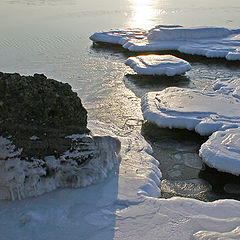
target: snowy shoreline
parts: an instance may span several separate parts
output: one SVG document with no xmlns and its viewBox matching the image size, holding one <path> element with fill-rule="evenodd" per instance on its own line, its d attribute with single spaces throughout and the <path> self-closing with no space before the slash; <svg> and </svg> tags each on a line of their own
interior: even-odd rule
<svg viewBox="0 0 240 240">
<path fill-rule="evenodd" d="M 78 240 L 83 239 L 89 239 L 93 240 L 102 239 L 160 239 L 193 239 L 203 239 L 207 239 L 211 236 L 227 239 L 231 237 L 239 238 L 239 231 L 231 232 L 239 225 L 240 219 L 239 213 L 240 209 L 240 202 L 233 200 L 221 200 L 209 203 L 202 202 L 194 199 L 178 198 L 164 199 L 158 198 L 160 194 L 159 187 L 161 174 L 158 168 L 158 162 L 150 155 L 151 147 L 137 131 L 125 131 L 106 124 L 90 121 L 88 126 L 95 135 L 108 135 L 118 138 L 121 142 L 122 147 L 121 151 L 122 159 L 120 166 L 106 179 L 102 183 L 79 189 L 62 189 L 36 197 L 14 202 L 6 201 L 0 201 L 0 221 L 4 224 L 0 224 L 0 234 L 3 239 L 15 240 L 17 235 L 19 239 L 64 239 Z"/>
</svg>

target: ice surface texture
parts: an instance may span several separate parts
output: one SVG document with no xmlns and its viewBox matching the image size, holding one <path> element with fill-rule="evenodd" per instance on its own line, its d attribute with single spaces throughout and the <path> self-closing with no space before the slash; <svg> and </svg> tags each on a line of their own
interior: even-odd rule
<svg viewBox="0 0 240 240">
<path fill-rule="evenodd" d="M 129 66 L 135 71 L 139 74 L 146 75 L 163 75 L 172 76 L 185 73 L 187 71 L 191 69 L 191 68 L 190 64 L 186 61 L 180 58 L 175 57 L 171 55 L 159 55 L 152 54 L 148 55 L 142 55 L 128 58 L 125 64 Z"/>
<path fill-rule="evenodd" d="M 240 60 L 240 29 L 231 30 L 224 28 L 209 27 L 205 28 L 186 28 L 179 26 L 158 26 L 148 31 L 139 29 L 137 30 L 133 29 L 123 30 L 114 30 L 106 32 L 98 32 L 93 34 L 90 39 L 95 42 L 104 42 L 118 44 L 131 51 L 150 51 L 173 50 L 188 54 L 199 55 L 205 56 L 211 58 L 225 58 L 228 60 Z"/>
<path fill-rule="evenodd" d="M 91 240 L 107 239 L 122 240 L 130 240 L 135 239 L 144 240 L 148 239 L 155 240 L 161 239 L 182 240 L 192 239 L 193 235 L 198 240 L 202 236 L 209 236 L 213 233 L 225 240 L 234 237 L 238 240 L 239 232 L 232 230 L 239 226 L 240 218 L 239 214 L 240 208 L 240 202 L 233 200 L 221 200 L 209 203 L 202 202 L 194 199 L 179 198 L 163 199 L 159 198 L 160 171 L 158 167 L 158 162 L 150 155 L 151 147 L 138 132 L 122 130 L 110 125 L 90 121 L 88 127 L 96 135 L 104 136 L 108 135 L 121 140 L 121 163 L 104 182 L 84 188 L 74 189 L 62 189 L 34 198 L 17 201 L 0 201 L 0 235 L 2 239 L 14 240 L 18 239 L 33 240 L 54 239 L 63 240 L 67 239 L 72 240 L 86 239 Z"/>
<path fill-rule="evenodd" d="M 203 144 L 200 151 L 200 155 L 206 164 L 219 170 L 220 171 L 228 172 L 236 175 L 240 175 L 240 104 L 240 100 L 232 95 L 230 90 L 230 94 L 223 94 L 216 92 L 207 92 L 202 90 L 175 88 L 177 87 L 171 87 L 159 92 L 148 92 L 142 99 L 142 110 L 145 119 L 156 124 L 161 127 L 178 128 L 184 128 L 189 130 L 193 130 L 202 135 L 209 135 L 213 134 L 206 143 Z"/>
</svg>

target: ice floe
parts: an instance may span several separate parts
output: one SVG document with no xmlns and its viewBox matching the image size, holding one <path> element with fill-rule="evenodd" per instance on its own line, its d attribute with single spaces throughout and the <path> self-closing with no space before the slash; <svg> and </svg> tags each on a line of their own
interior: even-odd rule
<svg viewBox="0 0 240 240">
<path fill-rule="evenodd" d="M 156 124 L 161 127 L 177 128 L 193 130 L 202 135 L 209 135 L 216 131 L 240 126 L 240 100 L 231 96 L 219 94 L 214 92 L 209 92 L 201 90 L 171 87 L 162 91 L 156 92 L 148 92 L 142 99 L 142 109 L 144 117 L 148 121 Z"/>
<path fill-rule="evenodd" d="M 228 129 L 224 131 L 218 131 L 212 134 L 208 140 L 201 147 L 199 153 L 205 163 L 211 167 L 218 169 L 220 171 L 227 172 L 231 173 L 235 175 L 240 175 L 240 128 L 231 128 L 233 129 Z"/>
<path fill-rule="evenodd" d="M 150 155 L 151 147 L 138 132 L 122 130 L 110 125 L 90 121 L 88 126 L 95 135 L 108 135 L 118 138 L 121 142 L 121 154 L 122 158 L 119 168 L 115 168 L 111 175 L 102 182 L 85 188 L 75 189 L 62 189 L 37 197 L 14 202 L 0 200 L 0 238 L 11 240 L 20 239 L 30 240 L 55 239 L 63 240 L 68 239 L 73 240 L 86 239 L 90 240 L 105 239 L 125 240 L 136 239 L 142 240 L 170 239 L 174 240 L 183 239 L 188 239 L 200 237 L 202 233 L 208 234 L 213 232 L 217 235 L 224 237 L 223 233 L 229 233 L 224 239 L 237 235 L 230 235 L 232 230 L 239 226 L 240 218 L 239 214 L 240 208 L 240 202 L 233 200 L 221 200 L 207 203 L 192 199 L 181 198 L 161 199 L 159 195 L 160 172 L 158 168 L 158 162 Z"/>
<path fill-rule="evenodd" d="M 105 32 L 98 32 L 89 37 L 93 42 L 104 42 L 118 44 L 131 51 L 150 51 L 173 50 L 188 54 L 199 55 L 205 56 L 211 58 L 225 58 L 228 60 L 240 60 L 240 29 L 231 30 L 226 28 L 209 27 L 189 28 L 185 28 L 181 26 L 162 26 L 160 25 L 148 31 L 142 30 L 141 29 L 113 30 Z"/>
<path fill-rule="evenodd" d="M 202 135 L 211 135 L 209 139 L 202 145 L 199 154 L 204 162 L 209 166 L 215 168 L 220 171 L 227 172 L 236 175 L 240 175 L 240 99 L 233 96 L 233 87 L 236 82 L 229 81 L 233 86 L 226 85 L 224 91 L 222 82 L 218 83 L 218 87 L 214 88 L 219 90 L 215 92 L 208 92 L 203 90 L 187 89 L 172 87 L 159 92 L 148 92 L 142 99 L 142 109 L 144 117 L 148 121 L 156 124 L 161 127 L 176 128 L 185 128 L 189 130 L 193 130 Z"/>
<path fill-rule="evenodd" d="M 185 73 L 187 71 L 191 69 L 191 65 L 186 61 L 180 58 L 170 55 L 162 55 L 151 54 L 147 55 L 140 55 L 135 57 L 131 57 L 126 60 L 125 64 L 129 66 L 136 72 L 139 74 L 146 75 L 163 75 L 172 76 Z"/>
</svg>

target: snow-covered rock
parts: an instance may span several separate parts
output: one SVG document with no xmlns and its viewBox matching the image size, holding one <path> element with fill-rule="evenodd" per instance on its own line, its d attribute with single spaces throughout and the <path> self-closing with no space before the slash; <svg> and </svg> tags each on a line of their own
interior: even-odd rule
<svg viewBox="0 0 240 240">
<path fill-rule="evenodd" d="M 185 73 L 187 71 L 191 69 L 191 68 L 190 64 L 186 61 L 180 58 L 170 55 L 159 55 L 151 54 L 149 55 L 140 55 L 135 57 L 131 57 L 126 60 L 125 64 L 129 66 L 135 71 L 139 74 L 146 75 L 163 75 L 172 76 Z"/>
<path fill-rule="evenodd" d="M 218 131 L 212 134 L 208 140 L 201 147 L 199 153 L 205 163 L 209 166 L 215 168 L 220 171 L 227 172 L 231 173 L 235 175 L 240 175 L 240 128 L 231 128 L 233 129 L 228 129 L 224 131 Z"/>
<path fill-rule="evenodd" d="M 12 142 L 8 139 L 0 137 L 0 199 L 20 200 L 28 197 L 41 195 L 41 194 L 52 191 L 58 188 L 72 187 L 70 188 L 84 187 L 101 181 L 107 176 L 114 166 L 119 164 L 120 158 L 118 154 L 120 150 L 120 142 L 116 139 L 108 136 L 100 137 L 94 137 L 90 135 L 84 134 L 79 135 L 75 134 L 68 137 L 71 138 L 72 143 L 72 147 L 60 156 L 58 157 L 52 155 L 41 158 L 30 157 L 22 158 L 21 155 L 22 149 L 17 149 Z"/>
<path fill-rule="evenodd" d="M 120 30 L 105 32 L 98 32 L 93 34 L 90 39 L 95 42 L 103 42 L 119 44 L 131 51 L 150 51 L 173 50 L 188 54 L 199 55 L 205 56 L 211 58 L 225 58 L 228 60 L 240 60 L 240 29 L 230 30 L 225 28 L 209 27 L 189 28 L 185 28 L 181 26 L 163 26 L 159 25 L 147 32 L 138 28 L 137 32 L 135 29 L 129 30 Z"/>
<path fill-rule="evenodd" d="M 218 130 L 222 130 L 230 128 L 235 128 L 240 126 L 240 100 L 231 96 L 224 95 L 213 92 L 207 92 L 202 90 L 190 89 L 186 89 L 174 87 L 170 87 L 162 91 L 156 92 L 148 92 L 142 99 L 142 109 L 144 117 L 148 121 L 156 124 L 161 127 L 178 128 L 193 130 L 202 135 L 209 135 Z"/>
</svg>

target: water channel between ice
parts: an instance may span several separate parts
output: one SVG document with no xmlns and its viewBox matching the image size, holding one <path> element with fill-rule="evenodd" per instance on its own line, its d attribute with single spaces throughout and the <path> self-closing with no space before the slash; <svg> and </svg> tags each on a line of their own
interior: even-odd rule
<svg viewBox="0 0 240 240">
<path fill-rule="evenodd" d="M 17 72 L 28 75 L 36 72 L 43 73 L 49 77 L 71 84 L 73 90 L 77 92 L 88 112 L 88 118 L 114 124 L 121 128 L 139 130 L 152 145 L 155 157 L 160 161 L 160 168 L 163 174 L 162 187 L 162 197 L 181 196 L 192 197 L 207 201 L 222 198 L 236 198 L 240 195 L 227 193 L 239 188 L 240 184 L 239 178 L 233 178 L 226 174 L 220 174 L 203 166 L 198 155 L 199 146 L 207 139 L 194 133 L 182 130 L 160 129 L 146 123 L 142 125 L 143 119 L 140 104 L 141 98 L 146 92 L 160 90 L 171 86 L 186 87 L 211 90 L 211 83 L 219 78 L 240 77 L 240 64 L 223 60 L 209 59 L 174 53 L 177 57 L 181 57 L 190 62 L 192 70 L 181 76 L 171 77 L 144 77 L 138 76 L 123 63 L 128 57 L 133 55 L 120 47 L 110 46 L 93 46 L 88 37 L 95 32 L 120 27 L 137 27 L 148 28 L 161 24 L 180 24 L 186 26 L 197 26 L 201 25 L 218 26 L 230 28 L 239 28 L 238 24 L 240 8 L 240 4 L 233 0 L 227 3 L 223 1 L 213 1 L 206 6 L 207 0 L 202 0 L 196 6 L 189 0 L 178 1 L 170 0 L 133 1 L 125 0 L 115 2 L 108 0 L 99 1 L 67 0 L 55 1 L 33 0 L 3 0 L 0 4 L 1 29 L 0 42 L 0 71 L 7 72 Z"/>
</svg>

